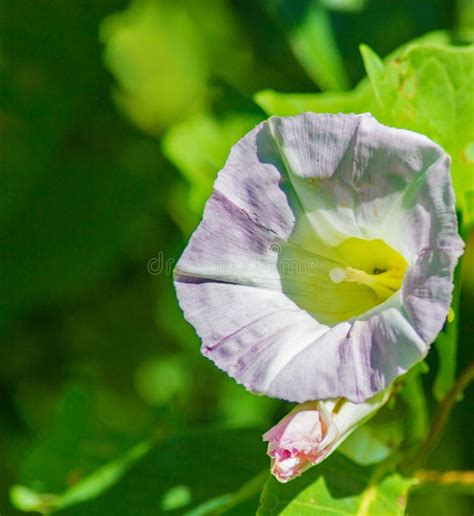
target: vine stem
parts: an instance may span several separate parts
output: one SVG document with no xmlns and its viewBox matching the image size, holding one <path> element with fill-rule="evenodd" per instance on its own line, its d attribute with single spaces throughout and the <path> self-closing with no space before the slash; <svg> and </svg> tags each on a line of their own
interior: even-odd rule
<svg viewBox="0 0 474 516">
<path fill-rule="evenodd" d="M 445 491 L 448 493 L 454 493 L 470 495 L 474 495 L 474 471 L 447 471 L 425 470 L 422 469 L 415 472 L 416 484 L 411 488 L 415 491 L 425 492 L 434 491 L 439 493 L 440 489 Z"/>
<path fill-rule="evenodd" d="M 474 486 L 474 471 L 468 471 L 464 470 L 460 471 L 447 471 L 425 470 L 418 470 L 416 473 L 416 478 L 420 484 L 432 484 L 430 483 L 448 485 L 458 484 Z"/>
<path fill-rule="evenodd" d="M 414 467 L 424 461 L 438 442 L 441 436 L 452 409 L 462 391 L 468 386 L 470 382 L 474 380 L 474 362 L 467 366 L 458 378 L 452 388 L 439 404 L 429 432 L 416 453 L 407 461 Z"/>
</svg>

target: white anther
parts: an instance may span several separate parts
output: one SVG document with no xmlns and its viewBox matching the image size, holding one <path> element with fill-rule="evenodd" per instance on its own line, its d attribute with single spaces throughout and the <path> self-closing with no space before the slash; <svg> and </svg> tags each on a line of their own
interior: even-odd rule
<svg viewBox="0 0 474 516">
<path fill-rule="evenodd" d="M 346 276 L 345 272 L 343 269 L 339 268 L 334 268 L 329 271 L 329 276 L 332 282 L 336 284 L 338 284 L 344 281 Z"/>
</svg>

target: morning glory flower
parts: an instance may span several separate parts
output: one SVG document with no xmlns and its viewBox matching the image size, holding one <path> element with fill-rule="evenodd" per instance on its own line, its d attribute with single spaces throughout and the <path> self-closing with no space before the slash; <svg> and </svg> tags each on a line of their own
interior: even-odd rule
<svg viewBox="0 0 474 516">
<path fill-rule="evenodd" d="M 354 404 L 342 398 L 336 400 L 316 401 L 311 401 L 298 405 L 276 425 L 263 435 L 263 439 L 269 443 L 267 452 L 272 460 L 271 470 L 273 475 L 281 482 L 286 482 L 299 476 L 310 467 L 319 463 L 331 453 L 359 426 L 374 414 L 388 399 L 392 391 L 388 388 L 365 402 Z"/>
<path fill-rule="evenodd" d="M 382 391 L 425 356 L 445 321 L 451 303 L 453 271 L 464 246 L 458 234 L 448 155 L 427 137 L 410 131 L 385 127 L 369 115 L 334 115 L 307 113 L 292 117 L 271 117 L 242 138 L 233 148 L 226 164 L 217 178 L 201 222 L 180 259 L 175 270 L 175 284 L 181 308 L 203 341 L 202 353 L 252 392 L 297 402 L 343 397 L 358 404 Z"/>
</svg>

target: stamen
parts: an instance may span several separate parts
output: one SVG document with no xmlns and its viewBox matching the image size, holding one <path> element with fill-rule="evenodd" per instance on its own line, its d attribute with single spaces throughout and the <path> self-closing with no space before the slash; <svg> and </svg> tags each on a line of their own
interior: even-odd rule
<svg viewBox="0 0 474 516">
<path fill-rule="evenodd" d="M 339 268 L 334 268 L 329 271 L 329 277 L 334 283 L 338 284 L 344 281 L 356 283 L 360 285 L 364 285 L 372 289 L 381 301 L 385 301 L 400 288 L 403 276 L 403 270 L 396 267 L 388 270 L 374 269 L 373 274 L 348 266 L 343 269 Z"/>
</svg>

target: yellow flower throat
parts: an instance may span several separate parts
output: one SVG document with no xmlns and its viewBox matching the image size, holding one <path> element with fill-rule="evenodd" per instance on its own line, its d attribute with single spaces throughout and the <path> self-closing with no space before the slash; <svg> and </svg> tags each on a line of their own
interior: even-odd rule
<svg viewBox="0 0 474 516">
<path fill-rule="evenodd" d="M 381 239 L 367 239 L 352 237 L 335 246 L 325 245 L 322 241 L 309 253 L 296 246 L 289 245 L 280 255 L 280 267 L 282 282 L 285 293 L 301 307 L 311 313 L 321 323 L 331 325 L 354 318 L 385 302 L 401 288 L 408 263 L 401 254 Z M 288 264 L 299 265 L 290 269 Z M 311 249 L 309 241 L 307 248 Z"/>
<path fill-rule="evenodd" d="M 337 267 L 329 270 L 328 275 L 333 283 L 338 284 L 345 282 L 353 283 L 370 288 L 375 294 L 379 303 L 383 302 L 400 289 L 407 266 L 406 260 L 396 251 L 381 240 L 364 240 L 356 238 L 352 238 L 340 244 L 338 251 L 341 257 L 348 265 L 342 268 Z"/>
</svg>

